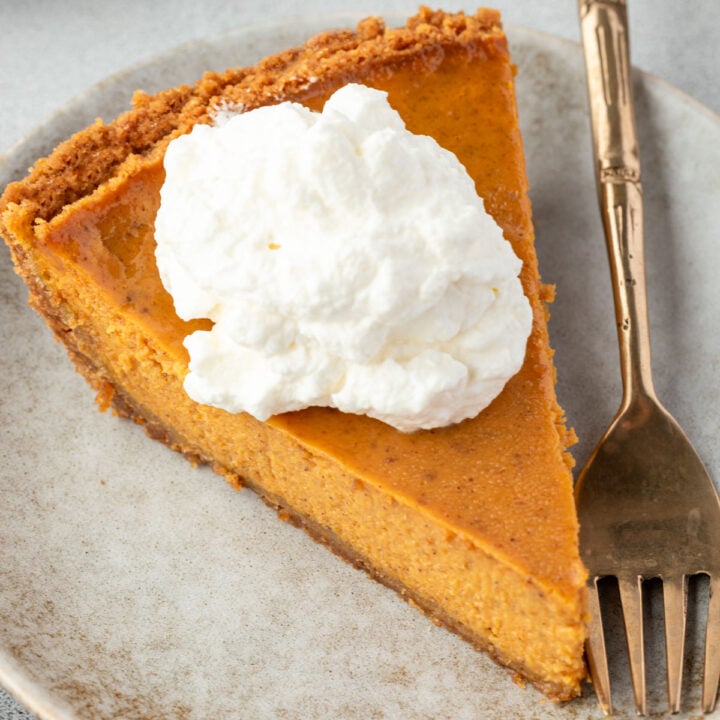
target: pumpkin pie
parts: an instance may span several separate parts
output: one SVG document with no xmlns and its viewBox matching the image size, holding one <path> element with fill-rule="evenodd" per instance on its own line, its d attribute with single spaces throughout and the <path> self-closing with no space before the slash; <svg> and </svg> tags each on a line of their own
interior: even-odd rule
<svg viewBox="0 0 720 720">
<path fill-rule="evenodd" d="M 573 440 L 554 392 L 555 371 L 548 339 L 546 305 L 552 294 L 539 278 L 513 84 L 514 71 L 497 11 L 481 10 L 472 16 L 422 10 L 401 28 L 390 29 L 378 18 L 363 20 L 355 30 L 330 31 L 250 67 L 206 74 L 199 82 L 152 95 L 136 93 L 132 109 L 108 124 L 100 121 L 61 144 L 50 156 L 37 162 L 24 180 L 9 185 L 0 201 L 0 230 L 30 291 L 30 304 L 43 315 L 97 395 L 99 405 L 142 424 L 149 435 L 184 453 L 192 463 L 207 463 L 236 487 L 249 486 L 287 519 L 442 624 L 558 702 L 577 695 L 584 674 L 585 600 L 568 446 Z M 521 279 L 535 316 L 523 366 L 494 401 L 476 417 L 452 426 L 406 434 L 367 416 L 346 415 L 330 408 L 313 408 L 273 417 L 266 422 L 193 402 L 182 388 L 189 361 L 183 338 L 210 321 L 181 321 L 160 281 L 155 261 L 153 226 L 164 176 L 163 155 L 170 140 L 211 119 L 219 107 L 248 109 L 289 99 L 317 109 L 334 90 L 350 81 L 383 89 L 411 131 L 429 135 L 457 155 L 476 183 L 478 193 L 523 262 Z"/>
</svg>

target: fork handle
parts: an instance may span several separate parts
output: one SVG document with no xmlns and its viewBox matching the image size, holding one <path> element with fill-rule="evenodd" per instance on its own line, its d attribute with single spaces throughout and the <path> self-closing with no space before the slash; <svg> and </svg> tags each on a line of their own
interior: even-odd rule
<svg viewBox="0 0 720 720">
<path fill-rule="evenodd" d="M 600 206 L 610 262 L 620 354 L 625 407 L 640 395 L 654 396 L 651 372 L 651 358 L 643 243 L 643 215 L 640 165 L 631 86 L 626 0 L 580 0 L 581 27 L 588 83 L 594 152 Z"/>
</svg>

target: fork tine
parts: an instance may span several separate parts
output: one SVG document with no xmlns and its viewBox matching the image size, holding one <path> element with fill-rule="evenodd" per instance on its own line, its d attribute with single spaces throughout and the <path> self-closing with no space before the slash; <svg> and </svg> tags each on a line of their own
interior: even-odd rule
<svg viewBox="0 0 720 720">
<path fill-rule="evenodd" d="M 720 678 L 720 576 L 714 575 L 710 579 L 710 595 L 706 631 L 703 692 L 703 712 L 708 713 L 714 711 Z"/>
<path fill-rule="evenodd" d="M 588 606 L 590 617 L 586 647 L 587 659 L 595 693 L 599 704 L 605 715 L 613 714 L 611 691 L 606 649 L 598 586 L 598 578 L 594 577 L 588 584 Z"/>
<path fill-rule="evenodd" d="M 687 580 L 684 576 L 663 578 L 663 589 L 668 690 L 668 701 L 670 713 L 680 712 L 683 671 L 684 646 L 686 630 L 687 602 Z"/>
<path fill-rule="evenodd" d="M 647 715 L 644 646 L 642 591 L 642 576 L 633 577 L 618 577 L 618 581 L 626 636 L 636 711 L 640 715 Z"/>
</svg>

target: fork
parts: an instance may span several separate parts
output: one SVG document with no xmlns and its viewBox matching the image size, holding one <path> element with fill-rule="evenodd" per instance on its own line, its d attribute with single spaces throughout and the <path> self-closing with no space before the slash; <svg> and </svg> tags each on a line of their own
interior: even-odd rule
<svg viewBox="0 0 720 720">
<path fill-rule="evenodd" d="M 590 109 L 599 198 L 610 263 L 620 354 L 623 395 L 620 409 L 580 473 L 576 487 L 581 555 L 589 572 L 588 591 L 590 617 L 586 655 L 599 705 L 609 715 L 613 709 L 598 582 L 605 576 L 617 579 L 622 610 L 636 713 L 647 715 L 643 617 L 643 581 L 660 577 L 663 591 L 668 703 L 670 712 L 680 711 L 689 577 L 705 573 L 711 580 L 706 630 L 702 706 L 705 713 L 714 710 L 720 676 L 720 500 L 712 479 L 682 429 L 657 398 L 653 388 L 643 249 L 642 190 L 630 75 L 626 0 L 580 0 L 580 16 L 590 101 Z"/>
</svg>

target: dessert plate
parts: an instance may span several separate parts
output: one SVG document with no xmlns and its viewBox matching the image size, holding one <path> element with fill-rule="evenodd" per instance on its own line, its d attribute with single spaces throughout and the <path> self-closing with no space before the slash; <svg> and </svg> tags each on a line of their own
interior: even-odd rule
<svg viewBox="0 0 720 720">
<path fill-rule="evenodd" d="M 277 517 L 250 492 L 236 493 L 206 468 L 192 469 L 182 457 L 147 439 L 140 427 L 97 412 L 91 393 L 26 301 L 26 289 L 14 275 L 6 249 L 0 251 L 0 317 L 6 340 L 0 348 L 0 463 L 0 682 L 40 718 L 57 720 L 247 718 L 475 718 L 479 717 L 600 718 L 591 693 L 565 706 L 554 707 L 534 691 L 516 688 L 506 673 L 447 631 L 436 627 L 386 589 L 339 560 Z M 559 397 L 581 439 L 574 453 L 581 464 L 617 408 L 620 395 L 610 284 L 595 194 L 581 52 L 577 45 L 521 28 L 507 30 L 519 70 L 518 91 L 543 277 L 558 288 L 550 328 L 557 355 Z M 688 432 L 716 478 L 720 477 L 720 333 L 713 332 L 720 295 L 713 271 L 719 264 L 720 123 L 715 115 L 663 82 L 637 72 L 634 77 L 645 183 L 648 271 L 658 393 Z M 124 109 L 135 88 L 151 91 L 196 79 L 204 70 L 251 63 L 328 27 L 353 24 L 354 19 L 320 18 L 246 29 L 187 45 L 107 80 L 66 106 L 12 150 L 0 170 L 0 185 L 20 176 L 35 159 L 99 115 L 109 119 Z M 651 710 L 664 710 L 659 605 L 651 592 L 650 622 L 656 626 L 650 640 Z M 687 708 L 699 708 L 699 617 L 690 617 Z M 618 679 L 617 704 L 631 706 L 628 682 Z M 700 582 L 693 591 L 701 605 L 706 590 Z"/>
</svg>

